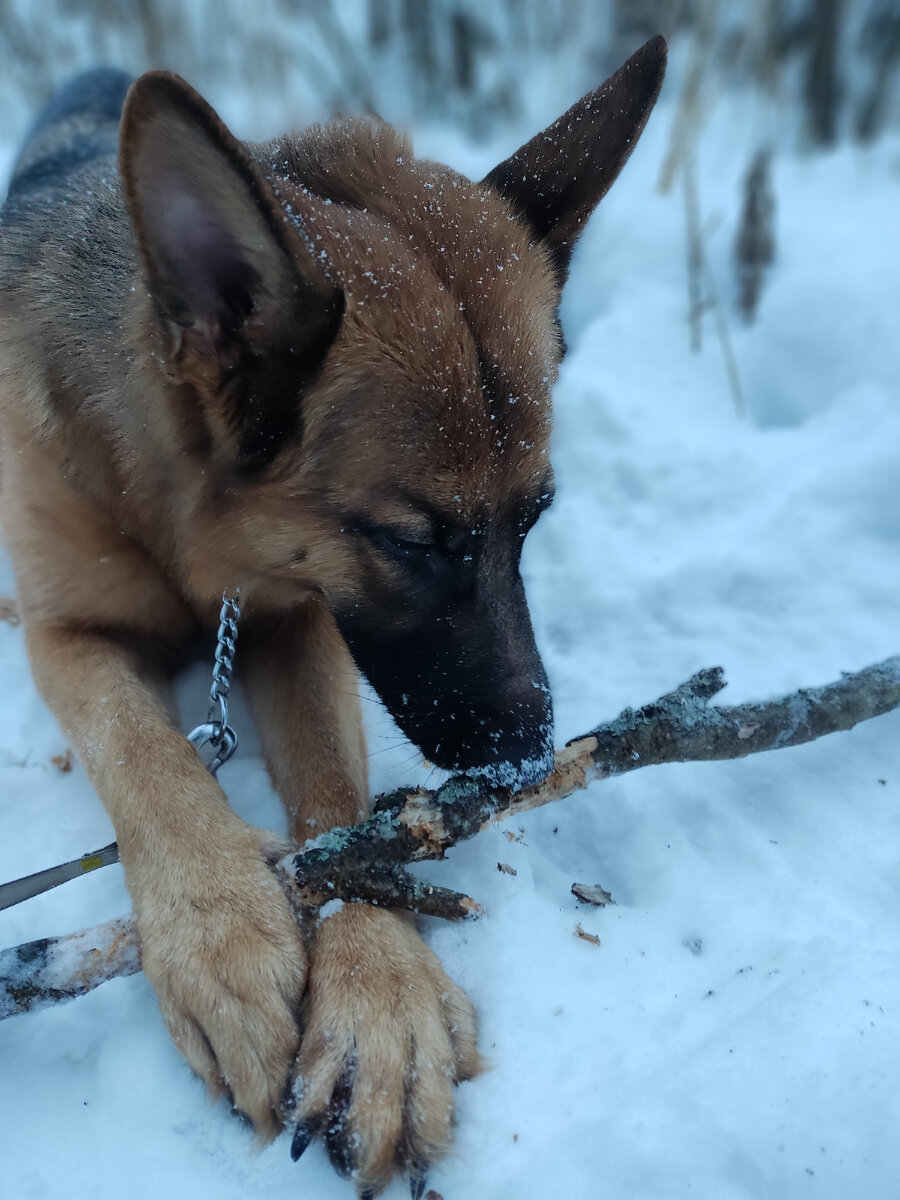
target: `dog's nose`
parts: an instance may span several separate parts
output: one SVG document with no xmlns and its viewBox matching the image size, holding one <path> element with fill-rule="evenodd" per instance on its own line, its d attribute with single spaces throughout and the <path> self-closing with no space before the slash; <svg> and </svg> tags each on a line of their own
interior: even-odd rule
<svg viewBox="0 0 900 1200">
<path fill-rule="evenodd" d="M 483 777 L 496 785 L 516 789 L 538 782 L 553 768 L 553 719 L 549 692 L 544 682 L 537 682 L 524 691 L 506 694 L 496 706 L 460 709 L 442 720 L 440 729 L 435 731 L 434 761 L 453 770 L 463 770 Z"/>
</svg>

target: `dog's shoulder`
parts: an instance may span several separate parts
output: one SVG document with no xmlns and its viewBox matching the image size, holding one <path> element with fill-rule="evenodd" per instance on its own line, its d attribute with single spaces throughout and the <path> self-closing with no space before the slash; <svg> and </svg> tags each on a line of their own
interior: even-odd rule
<svg viewBox="0 0 900 1200">
<path fill-rule="evenodd" d="M 119 117 L 131 78 L 123 72 L 109 68 L 101 68 L 79 75 L 49 101 L 27 138 L 15 163 L 0 217 L 0 283 L 3 291 L 15 293 L 24 273 L 43 259 L 42 248 L 50 245 L 68 263 L 91 258 L 91 251 L 113 247 L 127 223 L 120 202 L 116 168 Z"/>
<path fill-rule="evenodd" d="M 128 292 L 136 263 L 127 217 L 121 199 L 116 167 L 119 115 L 131 79 L 124 72 L 103 68 L 80 75 L 49 102 L 26 140 L 15 165 L 0 219 L 0 367 L 3 407 L 15 406 L 17 422 L 46 432 L 57 427 L 58 409 L 72 412 L 101 390 L 117 343 Z"/>
<path fill-rule="evenodd" d="M 39 117 L 25 143 L 14 167 L 9 187 L 10 208 L 16 212 L 19 202 L 30 196 L 43 195 L 68 185 L 73 175 L 85 166 L 115 155 L 119 117 L 131 79 L 126 73 L 110 68 L 98 68 L 78 76 L 52 98 Z"/>
</svg>

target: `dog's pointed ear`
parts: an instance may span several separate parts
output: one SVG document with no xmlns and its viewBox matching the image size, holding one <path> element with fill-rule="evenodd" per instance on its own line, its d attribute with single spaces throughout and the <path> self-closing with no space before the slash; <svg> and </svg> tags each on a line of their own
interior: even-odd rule
<svg viewBox="0 0 900 1200">
<path fill-rule="evenodd" d="M 180 370 L 211 382 L 223 396 L 222 383 L 229 379 L 223 421 L 241 465 L 251 466 L 270 461 L 299 419 L 300 393 L 318 369 L 338 331 L 343 311 L 343 294 L 293 230 L 263 171 L 202 98 L 176 74 L 149 71 L 132 85 L 123 108 L 120 137 L 120 178 L 150 292 L 159 316 L 176 332 Z"/>
<path fill-rule="evenodd" d="M 664 37 L 658 35 L 646 43 L 601 87 L 585 96 L 555 122 L 494 169 L 482 180 L 502 193 L 550 249 L 560 282 L 566 279 L 573 246 L 591 212 L 607 192 L 627 160 L 645 126 L 660 91 L 666 67 L 667 49 Z"/>
</svg>

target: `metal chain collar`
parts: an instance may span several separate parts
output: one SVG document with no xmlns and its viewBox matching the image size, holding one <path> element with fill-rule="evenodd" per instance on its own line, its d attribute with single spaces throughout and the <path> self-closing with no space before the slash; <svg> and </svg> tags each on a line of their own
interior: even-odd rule
<svg viewBox="0 0 900 1200">
<path fill-rule="evenodd" d="M 206 757 L 201 753 L 211 746 L 213 753 L 211 759 L 205 764 L 212 775 L 233 755 L 237 745 L 237 734 L 228 722 L 228 698 L 230 690 L 240 615 L 240 589 L 235 589 L 234 599 L 224 592 L 220 616 L 207 721 L 193 729 L 187 736 L 202 758 Z"/>
<path fill-rule="evenodd" d="M 234 598 L 223 592 L 207 721 L 198 726 L 187 735 L 207 769 L 213 776 L 233 754 L 237 746 L 237 734 L 228 722 L 228 698 L 231 685 L 240 611 L 240 590 L 235 588 Z M 0 884 L 0 910 L 47 891 L 56 886 L 101 867 L 119 861 L 118 847 L 115 843 L 71 861 L 4 884 Z"/>
</svg>

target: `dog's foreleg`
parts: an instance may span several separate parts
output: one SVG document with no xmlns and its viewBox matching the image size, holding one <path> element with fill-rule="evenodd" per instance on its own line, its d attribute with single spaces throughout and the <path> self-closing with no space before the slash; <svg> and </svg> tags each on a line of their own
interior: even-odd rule
<svg viewBox="0 0 900 1200">
<path fill-rule="evenodd" d="M 423 944 L 410 917 L 353 902 L 319 921 L 312 939 L 310 977 L 294 1088 L 285 1117 L 295 1123 L 293 1151 L 296 1158 L 319 1130 L 336 1168 L 353 1175 L 362 1194 L 382 1186 L 396 1168 L 408 1172 L 418 1188 L 429 1165 L 449 1143 L 454 1106 L 452 1082 L 471 1077 L 479 1070 L 474 1009 L 464 992 L 448 978 L 434 954 Z M 316 601 L 288 619 L 247 632 L 242 645 L 243 664 L 272 777 L 287 805 L 292 831 L 299 844 L 327 828 L 360 820 L 367 810 L 365 754 L 355 668 L 330 614 Z"/>
<path fill-rule="evenodd" d="M 264 1137 L 277 1131 L 279 1103 L 297 1044 L 296 1009 L 305 979 L 305 955 L 293 917 L 268 865 L 284 848 L 238 818 L 186 739 L 172 727 L 164 685 L 147 660 L 126 643 L 102 635 L 39 623 L 26 628 L 29 653 L 38 685 L 60 720 L 112 818 L 141 937 L 144 971 L 154 986 L 175 1043 L 214 1093 L 229 1089 L 236 1107 L 247 1114 Z"/>
<path fill-rule="evenodd" d="M 332 827 L 360 822 L 368 813 L 366 746 L 362 725 L 357 671 L 329 612 L 315 600 L 298 612 L 269 623 L 248 623 L 241 642 L 241 668 L 247 678 L 250 697 L 273 782 L 287 809 L 291 836 L 297 845 Z"/>
<path fill-rule="evenodd" d="M 141 938 L 144 970 L 153 985 L 176 1044 L 214 1092 L 227 1088 L 263 1136 L 277 1132 L 279 1102 L 298 1041 L 296 1012 L 306 979 L 306 957 L 298 927 L 266 859 L 278 851 L 273 837 L 240 821 L 184 736 L 177 729 L 163 666 L 163 647 L 176 648 L 195 630 L 195 618 L 146 550 L 122 530 L 122 523 L 69 484 L 60 448 L 43 451 L 25 444 L 3 457 L 2 523 L 17 575 L 18 596 L 34 678 L 83 763 L 112 819 Z"/>
</svg>

